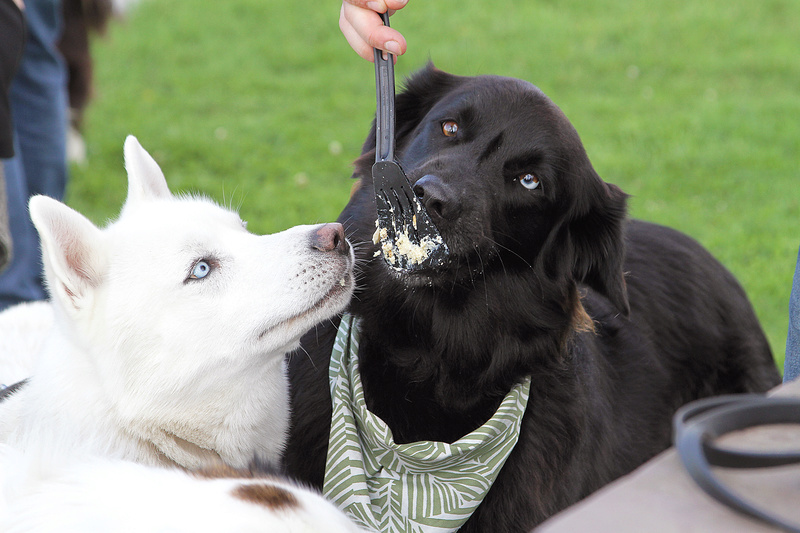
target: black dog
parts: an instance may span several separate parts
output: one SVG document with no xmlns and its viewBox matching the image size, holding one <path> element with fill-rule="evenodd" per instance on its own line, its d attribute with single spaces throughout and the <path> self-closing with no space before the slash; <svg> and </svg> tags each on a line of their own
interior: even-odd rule
<svg viewBox="0 0 800 533">
<path fill-rule="evenodd" d="M 372 253 L 376 214 L 370 170 L 375 131 L 370 132 L 354 175 L 362 181 L 340 217 L 358 251 L 361 265 L 360 286 L 350 308 L 363 322 L 359 358 L 367 405 L 391 427 L 396 443 L 422 440 L 455 441 L 488 420 L 513 385 L 532 375 L 532 383 L 519 441 L 492 488 L 461 531 L 525 531 L 669 447 L 671 416 L 681 404 L 707 395 L 767 390 L 781 380 L 767 342 L 743 290 L 731 274 L 695 241 L 671 229 L 625 218 L 627 197 L 618 187 L 604 182 L 592 167 L 576 131 L 559 109 L 538 88 L 519 80 L 491 76 L 457 77 L 428 66 L 410 79 L 396 103 L 399 160 L 452 252 L 452 261 L 442 270 L 399 275 Z M 319 326 L 304 338 L 304 350 L 290 358 L 294 423 L 285 460 L 290 474 L 321 487 L 331 413 L 327 368 L 337 324 Z"/>
</svg>

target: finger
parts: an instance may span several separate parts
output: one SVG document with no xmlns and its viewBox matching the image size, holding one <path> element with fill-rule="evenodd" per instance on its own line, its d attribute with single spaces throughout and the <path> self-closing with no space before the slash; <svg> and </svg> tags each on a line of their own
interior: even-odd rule
<svg viewBox="0 0 800 533">
<path fill-rule="evenodd" d="M 344 3 L 347 3 L 359 8 L 368 9 L 379 13 L 383 13 L 387 11 L 395 11 L 403 8 L 407 4 L 408 0 L 343 0 Z"/>
<path fill-rule="evenodd" d="M 339 25 L 342 32 L 348 43 L 359 56 L 371 62 L 374 61 L 373 47 L 368 44 L 355 29 L 349 21 L 343 15 L 340 15 Z"/>
<path fill-rule="evenodd" d="M 383 0 L 343 0 L 343 4 L 347 3 L 353 6 L 364 9 L 368 9 L 379 12 L 383 12 L 386 10 L 386 6 Z M 379 11 L 382 7 L 383 11 Z"/>
<path fill-rule="evenodd" d="M 401 9 L 407 5 L 408 0 L 385 0 L 385 4 L 390 11 L 390 13 Z"/>
<path fill-rule="evenodd" d="M 395 55 L 401 55 L 405 52 L 407 47 L 405 39 L 400 32 L 384 25 L 379 15 L 372 10 L 359 8 L 343 1 L 340 13 L 340 28 L 350 44 L 359 55 L 366 58 L 366 54 L 371 54 L 370 48 L 378 48 L 389 52 Z"/>
</svg>

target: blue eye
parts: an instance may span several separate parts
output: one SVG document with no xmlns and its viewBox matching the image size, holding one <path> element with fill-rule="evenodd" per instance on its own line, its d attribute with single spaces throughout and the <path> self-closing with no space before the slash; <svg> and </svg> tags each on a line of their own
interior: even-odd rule
<svg viewBox="0 0 800 533">
<path fill-rule="evenodd" d="M 525 173 L 518 176 L 520 184 L 527 189 L 531 190 L 536 188 L 540 186 L 540 181 L 537 177 L 529 173 Z"/>
<path fill-rule="evenodd" d="M 190 279 L 201 279 L 207 276 L 211 271 L 211 267 L 209 263 L 204 260 L 199 260 L 194 266 L 191 272 Z"/>
</svg>

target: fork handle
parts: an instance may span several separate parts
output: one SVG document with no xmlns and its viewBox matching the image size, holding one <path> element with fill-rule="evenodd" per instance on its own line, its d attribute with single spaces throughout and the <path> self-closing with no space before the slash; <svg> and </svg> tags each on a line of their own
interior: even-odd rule
<svg viewBox="0 0 800 533">
<path fill-rule="evenodd" d="M 376 162 L 385 161 L 392 161 L 394 157 L 395 139 L 394 135 L 395 125 L 395 97 L 394 66 L 392 54 L 386 53 L 386 59 L 382 50 L 374 48 L 377 101 L 376 116 Z M 389 27 L 389 13 L 380 14 L 385 26 Z"/>
</svg>

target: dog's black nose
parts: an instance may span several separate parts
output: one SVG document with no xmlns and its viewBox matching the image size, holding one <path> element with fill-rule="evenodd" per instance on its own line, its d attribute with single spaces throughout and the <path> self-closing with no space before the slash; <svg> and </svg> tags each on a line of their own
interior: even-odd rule
<svg viewBox="0 0 800 533">
<path fill-rule="evenodd" d="M 459 201 L 450 188 L 436 175 L 428 174 L 417 180 L 413 187 L 415 194 L 420 198 L 428 213 L 435 221 L 443 219 L 454 220 L 457 218 L 461 210 Z"/>
<path fill-rule="evenodd" d="M 311 237 L 311 246 L 314 248 L 323 252 L 331 252 L 335 251 L 341 254 L 345 254 L 349 252 L 349 244 L 345 237 L 343 226 L 339 223 L 328 223 L 320 227 Z"/>
</svg>

